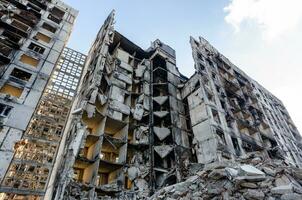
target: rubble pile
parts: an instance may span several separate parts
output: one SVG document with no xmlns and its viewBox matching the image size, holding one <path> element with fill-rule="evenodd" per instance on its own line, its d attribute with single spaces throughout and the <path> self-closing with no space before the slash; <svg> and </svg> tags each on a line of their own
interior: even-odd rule
<svg viewBox="0 0 302 200">
<path fill-rule="evenodd" d="M 238 160 L 234 162 L 225 162 L 213 163 L 209 165 L 203 166 L 196 170 L 196 164 L 191 166 L 190 171 L 190 176 L 183 182 L 163 188 L 150 197 L 149 200 L 162 199 L 173 200 L 171 199 L 186 200 L 197 200 L 212 199 L 233 200 L 237 199 L 248 200 L 279 200 L 302 200 L 302 170 L 288 165 L 284 161 L 276 160 L 265 160 L 260 157 L 256 157 L 252 154 L 249 158 Z"/>
</svg>

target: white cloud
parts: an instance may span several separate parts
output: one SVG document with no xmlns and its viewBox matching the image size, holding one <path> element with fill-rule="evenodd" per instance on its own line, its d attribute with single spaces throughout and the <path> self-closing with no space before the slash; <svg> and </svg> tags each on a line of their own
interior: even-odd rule
<svg viewBox="0 0 302 200">
<path fill-rule="evenodd" d="M 223 9 L 227 14 L 224 20 L 235 28 L 236 32 L 240 31 L 241 25 L 245 22 L 253 22 L 257 24 L 259 29 L 262 31 L 265 40 L 272 40 L 289 32 L 294 31 L 299 24 L 302 20 L 302 0 L 231 0 L 230 4 Z"/>
<path fill-rule="evenodd" d="M 230 0 L 229 4 L 224 9 L 226 15 L 224 20 L 236 30 L 235 35 L 233 31 L 224 31 L 225 40 L 224 51 L 227 57 L 236 64 L 248 74 L 283 101 L 293 120 L 302 134 L 302 113 L 301 115 L 302 106 L 301 102 L 302 96 L 302 80 L 301 76 L 302 72 L 302 62 L 301 58 L 302 46 L 302 40 L 301 36 L 302 30 L 302 0 Z"/>
</svg>

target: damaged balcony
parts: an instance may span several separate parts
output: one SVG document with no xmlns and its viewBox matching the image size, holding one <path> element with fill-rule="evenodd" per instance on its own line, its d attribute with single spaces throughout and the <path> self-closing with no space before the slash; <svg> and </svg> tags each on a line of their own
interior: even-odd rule
<svg viewBox="0 0 302 200">
<path fill-rule="evenodd" d="M 248 135 L 244 133 L 240 133 L 240 137 L 242 141 L 242 147 L 246 152 L 250 152 L 261 151 L 264 149 L 263 145 L 260 141 L 260 140 L 255 139 L 255 138 Z"/>
<path fill-rule="evenodd" d="M 32 74 L 18 68 L 14 68 L 9 77 L 9 80 L 13 82 L 17 83 L 21 85 L 26 85 L 26 84 L 29 80 L 30 79 Z"/>
<path fill-rule="evenodd" d="M 242 119 L 237 119 L 237 121 L 236 119 L 239 131 L 243 132 L 247 132 L 249 134 L 253 134 L 259 131 L 258 130 L 257 128 L 251 121 Z"/>
<path fill-rule="evenodd" d="M 9 64 L 11 60 L 11 56 L 13 51 L 13 47 L 12 49 L 8 44 L 7 46 L 6 41 L 0 38 L 0 59 L 2 64 Z"/>
<path fill-rule="evenodd" d="M 80 160 L 77 159 L 73 167 L 73 180 L 77 183 L 84 186 L 91 185 L 93 174 L 94 169 L 97 167 L 97 162 L 93 163 L 91 163 Z"/>
<path fill-rule="evenodd" d="M 51 0 L 28 0 L 29 2 L 42 9 L 45 10 L 47 9 L 47 5 L 50 1 L 51 3 Z"/>
<path fill-rule="evenodd" d="M 89 118 L 87 112 L 84 112 L 82 119 L 85 124 L 86 124 L 89 134 L 97 136 L 101 136 L 100 135 L 103 131 L 105 123 L 105 117 L 99 113 L 97 112 L 96 112 L 94 117 Z"/>
<path fill-rule="evenodd" d="M 123 170 L 118 167 L 117 167 L 110 165 L 106 165 L 104 162 L 103 165 L 99 167 L 98 172 L 97 180 L 96 181 L 96 185 L 97 185 L 95 189 L 96 189 L 97 194 L 102 196 L 106 194 L 107 195 L 111 196 L 115 194 L 113 193 L 119 192 L 124 188 L 123 185 L 122 179 L 123 174 Z"/>
<path fill-rule="evenodd" d="M 10 31 L 3 29 L 1 30 L 0 28 L 1 38 L 1 42 L 12 48 L 16 50 L 20 49 L 21 46 L 24 40 L 21 36 Z"/>
<path fill-rule="evenodd" d="M 177 182 L 177 180 L 174 173 L 176 164 L 174 152 L 174 147 L 170 145 L 161 145 L 159 146 L 154 146 L 154 152 L 155 150 L 154 157 L 154 167 L 156 183 L 157 187 L 161 187 L 166 185 L 169 184 L 173 184 Z M 168 180 L 172 178 L 172 180 L 168 181 Z"/>
<path fill-rule="evenodd" d="M 24 88 L 25 87 L 19 86 L 21 85 L 16 84 L 13 82 L 7 82 L 1 87 L 0 92 L 1 93 L 6 94 L 10 96 L 11 97 L 20 98 L 23 92 Z"/>
<path fill-rule="evenodd" d="M 225 89 L 230 91 L 234 93 L 235 93 L 240 90 L 240 86 L 237 82 L 236 79 L 229 80 L 225 78 L 223 80 Z"/>
<path fill-rule="evenodd" d="M 104 136 L 101 150 L 100 157 L 100 168 L 105 163 L 108 165 L 114 165 L 119 166 L 121 167 L 126 161 L 126 146 L 127 148 L 126 142 L 124 142 L 120 140 L 112 138 L 113 137 Z"/>
<path fill-rule="evenodd" d="M 56 7 L 53 7 L 49 12 L 51 13 L 48 15 L 48 19 L 49 19 L 54 22 L 58 24 L 60 24 L 63 19 L 63 18 L 65 14 L 65 12 Z"/>
<path fill-rule="evenodd" d="M 2 16 L 0 22 L 0 27 L 13 33 L 21 36 L 22 37 L 26 38 L 28 37 L 31 30 L 30 26 L 27 25 L 22 22 L 17 20 L 18 19 L 13 19 L 7 18 L 4 16 Z"/>
<path fill-rule="evenodd" d="M 81 148 L 79 153 L 77 157 L 77 161 L 84 163 L 92 164 L 96 162 L 99 158 L 98 148 L 100 144 L 99 138 L 101 137 L 90 134 L 88 134 L 85 141 L 84 146 L 85 147 Z"/>
</svg>

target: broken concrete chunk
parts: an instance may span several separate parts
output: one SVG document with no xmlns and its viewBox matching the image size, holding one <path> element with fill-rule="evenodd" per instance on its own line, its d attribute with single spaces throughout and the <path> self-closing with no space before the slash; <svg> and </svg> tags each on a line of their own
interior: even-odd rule
<svg viewBox="0 0 302 200">
<path fill-rule="evenodd" d="M 146 66 L 144 65 L 138 65 L 137 70 L 136 68 L 135 73 L 136 77 L 141 78 L 142 77 L 144 72 L 145 72 L 146 68 Z"/>
<path fill-rule="evenodd" d="M 108 97 L 102 94 L 98 93 L 98 99 L 102 106 L 103 105 L 108 101 L 106 100 L 109 98 L 106 98 Z"/>
<path fill-rule="evenodd" d="M 248 189 L 247 192 L 246 191 L 243 195 L 246 199 L 251 200 L 260 200 L 264 199 L 265 195 L 262 191 L 258 190 Z"/>
<path fill-rule="evenodd" d="M 94 88 L 90 96 L 89 103 L 94 104 L 96 100 L 98 92 L 98 89 L 96 88 Z"/>
<path fill-rule="evenodd" d="M 293 191 L 293 187 L 290 183 L 289 185 L 284 185 L 275 187 L 271 189 L 271 193 L 274 194 L 285 194 L 292 193 Z"/>
<path fill-rule="evenodd" d="M 135 109 L 132 109 L 131 111 L 133 115 L 133 118 L 137 120 L 141 120 L 144 112 L 143 105 L 141 104 L 136 104 Z"/>
<path fill-rule="evenodd" d="M 134 182 L 139 191 L 148 191 L 148 183 L 145 179 L 139 178 L 140 179 L 136 179 Z"/>
<path fill-rule="evenodd" d="M 121 62 L 119 66 L 124 69 L 127 70 L 127 71 L 132 73 L 133 69 L 130 65 L 124 62 Z"/>
<path fill-rule="evenodd" d="M 134 134 L 133 141 L 135 143 L 148 144 L 148 140 L 147 131 L 149 128 L 144 126 L 141 126 L 139 127 L 134 130 Z"/>
<path fill-rule="evenodd" d="M 159 146 L 155 146 L 154 149 L 161 158 L 165 158 L 173 149 L 173 147 L 168 145 L 163 145 Z"/>
<path fill-rule="evenodd" d="M 132 84 L 132 79 L 130 77 L 123 74 L 122 73 L 114 72 L 114 77 L 122 81 L 123 81 L 128 84 Z"/>
<path fill-rule="evenodd" d="M 153 100 L 159 104 L 160 105 L 162 105 L 167 101 L 168 97 L 169 96 L 159 96 L 157 97 L 153 97 Z"/>
<path fill-rule="evenodd" d="M 95 110 L 95 106 L 91 104 L 88 103 L 86 106 L 86 110 L 88 118 L 92 118 L 94 116 Z"/>
<path fill-rule="evenodd" d="M 242 182 L 244 183 L 240 183 L 240 185 L 241 187 L 254 189 L 258 188 L 258 185 L 254 183 L 248 182 Z"/>
<path fill-rule="evenodd" d="M 129 167 L 127 171 L 128 177 L 130 181 L 132 181 L 136 178 L 137 178 L 139 171 L 140 170 L 136 167 Z"/>
<path fill-rule="evenodd" d="M 302 195 L 294 193 L 289 193 L 291 194 L 284 194 L 281 196 L 281 200 L 301 200 L 302 199 Z"/>
<path fill-rule="evenodd" d="M 213 171 L 208 174 L 208 177 L 212 179 L 217 180 L 222 178 L 226 176 L 226 173 L 224 169 L 214 169 Z"/>
<path fill-rule="evenodd" d="M 282 177 L 276 178 L 275 183 L 276 187 L 277 186 L 287 185 L 291 183 L 290 179 L 285 175 L 280 176 Z"/>
<path fill-rule="evenodd" d="M 170 129 L 164 127 L 160 128 L 162 127 L 155 127 L 153 128 L 155 135 L 156 133 L 156 135 L 160 140 L 161 141 L 165 139 L 168 135 L 170 135 L 171 132 Z"/>
<path fill-rule="evenodd" d="M 167 111 L 158 111 L 154 112 L 154 115 L 160 118 L 162 118 L 166 116 L 166 114 L 167 116 L 169 112 Z"/>
<path fill-rule="evenodd" d="M 268 167 L 264 167 L 262 168 L 265 173 L 271 176 L 275 176 L 276 175 L 276 171 Z"/>
<path fill-rule="evenodd" d="M 243 176 L 265 176 L 265 174 L 261 171 L 251 165 L 244 165 L 240 166 L 238 175 Z"/>
<path fill-rule="evenodd" d="M 226 169 L 225 167 L 225 170 L 230 180 L 231 179 L 232 179 L 238 176 L 238 171 L 235 169 L 227 167 Z"/>
<path fill-rule="evenodd" d="M 137 102 L 141 104 L 141 102 L 142 104 L 145 96 L 144 94 L 143 94 L 141 94 L 138 99 Z"/>
<path fill-rule="evenodd" d="M 114 110 L 118 111 L 124 114 L 129 115 L 130 113 L 130 107 L 120 102 L 115 100 L 111 100 L 109 104 L 109 107 Z"/>
</svg>

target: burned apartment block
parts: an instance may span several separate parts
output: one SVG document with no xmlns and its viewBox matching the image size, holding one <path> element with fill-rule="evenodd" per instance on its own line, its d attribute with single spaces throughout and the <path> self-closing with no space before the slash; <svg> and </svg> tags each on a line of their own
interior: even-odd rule
<svg viewBox="0 0 302 200">
<path fill-rule="evenodd" d="M 25 132 L 19 141 L 16 142 L 14 148 L 14 156 L 6 173 L 1 184 L 0 191 L 4 192 L 0 196 L 3 199 L 41 199 L 45 193 L 47 183 L 51 181 L 51 173 L 54 167 L 56 157 L 70 110 L 71 110 L 74 98 L 76 94 L 79 81 L 81 77 L 86 56 L 69 48 L 65 47 L 60 57 L 35 111 Z"/>
<path fill-rule="evenodd" d="M 190 42 L 192 47 L 195 64 L 196 73 L 187 81 L 182 91 L 182 96 L 188 103 L 188 108 L 194 137 L 193 146 L 197 159 L 198 163 L 210 163 L 217 160 L 221 161 L 243 156 L 243 157 L 252 152 L 260 152 L 266 158 L 281 159 L 297 167 L 302 168 L 301 157 L 301 137 L 298 131 L 281 101 L 239 69 L 213 47 L 203 38 L 196 40 L 191 38 Z"/>
<path fill-rule="evenodd" d="M 191 162 L 191 153 L 190 144 L 193 138 L 188 125 L 190 119 L 186 116 L 185 105 L 182 101 L 180 87 L 187 80 L 178 71 L 176 67 L 175 52 L 172 48 L 156 40 L 146 52 L 113 29 L 114 11 L 107 19 L 99 32 L 95 41 L 88 55 L 86 66 L 75 108 L 72 112 L 72 118 L 73 124 L 70 129 L 70 139 L 67 141 L 59 169 L 53 195 L 55 199 L 67 198 L 66 195 L 76 198 L 87 198 L 92 199 L 97 197 L 127 195 L 131 198 L 137 195 L 141 197 L 146 196 L 161 187 L 181 181 L 186 170 L 185 164 Z"/>
<path fill-rule="evenodd" d="M 29 130 L 30 127 L 34 127 L 35 116 L 39 114 L 36 108 L 43 101 L 41 97 L 46 87 L 55 66 L 72 30 L 77 11 L 60 1 L 56 0 L 1 0 L 0 3 L 0 110 L 0 180 L 0 192 L 15 192 L 22 193 L 21 190 L 28 189 L 25 193 L 30 192 L 30 187 L 34 190 L 39 190 L 46 185 L 46 178 L 41 176 L 37 179 L 32 174 L 36 173 L 36 175 L 46 173 L 47 169 L 35 162 L 38 157 L 44 157 L 45 160 L 39 160 L 45 164 L 51 161 L 48 155 L 52 153 L 54 147 L 42 145 L 47 139 L 46 135 L 49 130 L 43 130 L 39 126 L 34 133 Z M 40 156 L 34 155 L 34 151 L 39 152 Z"/>
<path fill-rule="evenodd" d="M 301 138 L 282 102 L 239 69 L 201 37 L 198 41 L 191 37 L 191 43 L 196 72 L 192 77 L 188 78 L 180 74 L 176 65 L 175 50 L 156 39 L 147 50 L 143 50 L 114 29 L 114 10 L 102 26 L 89 52 L 78 95 L 70 117 L 70 127 L 66 132 L 67 137 L 60 153 L 62 155 L 57 161 L 58 165 L 55 180 L 48 198 L 61 199 L 71 198 L 80 199 L 101 199 L 109 197 L 124 199 L 139 199 L 151 195 L 160 188 L 183 181 L 188 173 L 188 165 L 194 163 L 207 164 L 243 158 L 251 153 L 257 152 L 267 159 L 281 159 L 292 165 L 301 167 Z"/>
</svg>

